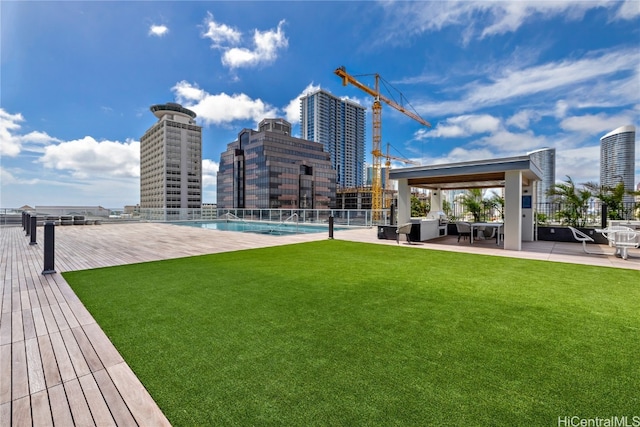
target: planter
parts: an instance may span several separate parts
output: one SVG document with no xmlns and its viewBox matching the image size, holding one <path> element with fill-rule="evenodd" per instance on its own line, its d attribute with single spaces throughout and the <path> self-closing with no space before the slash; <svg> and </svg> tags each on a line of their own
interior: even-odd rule
<svg viewBox="0 0 640 427">
<path fill-rule="evenodd" d="M 572 242 L 576 242 L 576 241 L 570 229 L 565 226 L 537 226 L 537 240 L 544 241 Z M 595 243 L 600 244 L 608 244 L 608 240 L 601 234 L 596 232 L 594 227 L 574 227 L 576 228 L 594 239 Z"/>
</svg>

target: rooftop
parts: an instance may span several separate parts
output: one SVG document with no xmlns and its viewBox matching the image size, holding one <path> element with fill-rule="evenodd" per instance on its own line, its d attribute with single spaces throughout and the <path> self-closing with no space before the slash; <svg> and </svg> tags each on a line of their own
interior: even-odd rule
<svg viewBox="0 0 640 427">
<path fill-rule="evenodd" d="M 169 425 L 168 421 L 130 368 L 60 274 L 61 272 L 205 254 L 281 245 L 326 239 L 327 235 L 319 233 L 284 236 L 252 235 L 250 239 L 244 234 L 158 223 L 138 223 L 114 224 L 108 224 L 56 227 L 55 273 L 43 275 L 43 231 L 41 227 L 37 231 L 37 245 L 30 245 L 21 226 L 3 227 L 0 236 L 0 271 L 2 306 L 0 329 L 0 413 L 0 419 L 14 425 Z M 457 243 L 456 236 L 447 236 L 426 242 L 401 245 L 418 250 L 430 249 L 640 270 L 640 250 L 632 250 L 627 261 L 605 254 L 612 252 L 608 246 L 591 245 L 600 255 L 585 254 L 580 243 L 544 242 L 523 242 L 523 251 L 506 251 L 492 241 L 464 242 Z M 396 240 L 378 240 L 375 227 L 334 231 L 336 239 L 397 246 Z"/>
</svg>

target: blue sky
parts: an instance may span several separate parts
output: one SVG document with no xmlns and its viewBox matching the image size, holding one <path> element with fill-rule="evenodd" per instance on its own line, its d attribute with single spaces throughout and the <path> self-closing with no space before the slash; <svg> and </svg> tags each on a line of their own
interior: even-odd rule
<svg viewBox="0 0 640 427">
<path fill-rule="evenodd" d="M 0 208 L 26 205 L 99 205 L 112 208 L 139 203 L 139 139 L 156 120 L 148 108 L 153 104 L 176 101 L 196 112 L 203 131 L 204 202 L 215 202 L 215 180 L 220 154 L 242 128 L 253 128 L 265 117 L 283 117 L 294 124 L 293 136 L 299 135 L 299 97 L 310 90 L 322 88 L 367 106 L 367 151 L 371 151 L 370 97 L 353 86 L 343 87 L 333 70 L 342 65 L 353 75 L 378 74 L 394 89 L 385 96 L 403 95 L 432 128 L 427 128 L 389 107 L 382 107 L 382 141 L 393 146 L 392 154 L 428 164 L 519 155 L 544 147 L 557 148 L 556 180 L 571 176 L 575 182 L 599 181 L 599 137 L 620 126 L 640 124 L 640 1 L 419 1 L 348 1 L 296 2 L 254 1 L 174 2 L 170 1 L 110 2 L 0 1 L 1 46 L 0 101 Z M 636 183 L 640 176 L 640 156 L 636 155 Z M 360 81 L 373 85 L 373 77 L 361 76 Z"/>
</svg>

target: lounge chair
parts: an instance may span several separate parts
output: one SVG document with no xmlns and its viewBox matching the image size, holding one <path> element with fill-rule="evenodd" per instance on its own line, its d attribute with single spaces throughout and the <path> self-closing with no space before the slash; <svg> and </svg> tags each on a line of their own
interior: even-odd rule
<svg viewBox="0 0 640 427">
<path fill-rule="evenodd" d="M 570 229 L 574 237 L 577 241 L 582 242 L 584 252 L 588 254 L 595 254 L 586 250 L 586 243 L 589 242 L 594 242 L 594 239 L 577 229 L 573 227 L 569 226 L 568 228 Z"/>
<path fill-rule="evenodd" d="M 470 223 L 466 222 L 456 222 L 456 227 L 458 234 L 458 243 L 460 239 L 460 237 L 463 237 L 465 241 L 467 239 L 466 238 L 471 236 L 471 227 Z"/>
<path fill-rule="evenodd" d="M 411 245 L 410 234 L 412 226 L 412 223 L 405 223 L 405 224 L 398 226 L 396 230 L 397 238 L 397 244 L 399 244 L 399 239 L 401 234 L 404 234 L 406 237 L 407 243 L 408 241 Z"/>
</svg>

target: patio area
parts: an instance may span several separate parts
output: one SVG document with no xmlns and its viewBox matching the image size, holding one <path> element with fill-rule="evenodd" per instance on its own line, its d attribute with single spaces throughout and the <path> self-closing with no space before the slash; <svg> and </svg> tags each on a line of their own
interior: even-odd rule
<svg viewBox="0 0 640 427">
<path fill-rule="evenodd" d="M 166 418 L 107 337 L 61 276 L 61 272 L 287 244 L 326 239 L 328 235 L 324 233 L 280 236 L 228 232 L 156 223 L 133 223 L 59 227 L 55 231 L 55 273 L 43 275 L 43 229 L 38 227 L 37 245 L 29 245 L 29 239 L 20 227 L 5 227 L 0 230 L 0 270 L 2 309 L 0 320 L 0 426 L 37 425 L 169 425 Z M 640 250 L 631 250 L 627 261 L 608 254 L 614 251 L 603 245 L 590 245 L 590 250 L 603 255 L 584 254 L 581 243 L 543 242 L 523 242 L 522 251 L 506 251 L 493 240 L 475 241 L 473 245 L 454 236 L 446 236 L 432 241 L 409 244 L 401 240 L 399 245 L 417 250 L 432 249 L 640 270 Z M 398 246 L 395 240 L 379 240 L 375 228 L 335 231 L 336 239 Z"/>
</svg>

